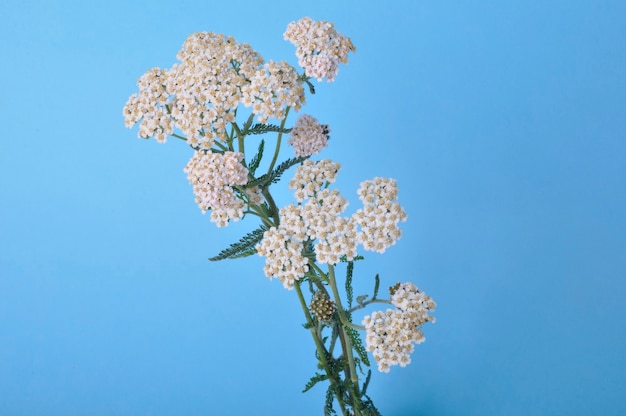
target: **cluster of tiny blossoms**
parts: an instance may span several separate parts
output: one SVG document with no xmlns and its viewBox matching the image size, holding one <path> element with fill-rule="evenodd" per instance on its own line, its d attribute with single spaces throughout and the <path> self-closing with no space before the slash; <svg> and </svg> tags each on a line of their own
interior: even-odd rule
<svg viewBox="0 0 626 416">
<path fill-rule="evenodd" d="M 263 57 L 247 44 L 238 44 L 234 38 L 210 32 L 198 32 L 187 38 L 177 56 L 180 62 L 168 70 L 156 68 L 150 70 L 138 80 L 139 92 L 130 96 L 123 110 L 126 126 L 130 127 L 141 121 L 138 136 L 144 138 L 154 137 L 162 143 L 177 128 L 183 132 L 190 146 L 197 149 L 209 150 L 216 140 L 225 140 L 227 125 L 235 121 L 235 110 L 241 102 L 252 109 L 259 121 L 265 123 L 270 118 L 283 119 L 287 106 L 298 110 L 305 101 L 304 91 L 295 68 L 284 62 L 264 62 Z"/>
<path fill-rule="evenodd" d="M 264 272 L 266 276 L 278 278 L 286 289 L 292 289 L 295 281 L 301 279 L 305 275 L 309 268 L 307 258 L 302 255 L 304 247 L 302 242 L 292 239 L 285 229 L 281 228 L 272 227 L 265 232 L 261 243 L 257 244 L 256 249 L 259 255 L 266 257 Z"/>
<path fill-rule="evenodd" d="M 316 218 L 310 213 L 313 209 L 314 202 L 307 208 L 301 205 L 290 204 L 280 210 L 279 215 L 281 221 L 279 227 L 272 227 L 264 233 L 263 239 L 256 247 L 258 254 L 266 258 L 264 270 L 266 276 L 278 278 L 287 289 L 292 289 L 295 282 L 303 277 L 308 270 L 308 259 L 303 254 L 305 242 L 309 239 L 313 229 L 320 232 L 323 223 L 321 218 Z M 296 189 L 296 194 L 300 196 L 299 203 L 306 198 L 313 198 L 321 191 L 323 186 L 335 181 L 336 175 L 341 166 L 337 163 L 327 160 L 316 162 L 306 160 L 297 168 L 293 178 L 290 182 L 290 189 Z M 341 201 L 337 194 L 326 198 L 327 208 L 338 215 L 346 206 L 345 201 Z M 329 224 L 324 228 L 331 229 L 331 225 Z"/>
<path fill-rule="evenodd" d="M 242 86 L 242 103 L 247 107 L 252 107 L 253 112 L 261 123 L 267 123 L 269 118 L 282 119 L 285 115 L 285 109 L 288 106 L 298 111 L 305 101 L 304 88 L 299 80 L 299 76 L 295 68 L 285 62 L 280 62 L 268 61 L 263 67 L 257 70 L 252 78 L 250 84 Z"/>
<path fill-rule="evenodd" d="M 314 21 L 306 16 L 298 21 L 289 23 L 283 38 L 296 46 L 296 55 L 298 59 L 298 64 L 304 69 L 307 76 L 322 81 L 325 77 L 329 83 L 334 81 L 337 75 L 339 63 L 346 63 L 348 59 L 348 53 L 356 50 L 350 39 L 337 31 L 332 23 L 325 21 Z"/>
<path fill-rule="evenodd" d="M 154 137 L 157 141 L 162 143 L 166 141 L 167 136 L 173 132 L 174 122 L 167 109 L 169 98 L 169 94 L 165 87 L 168 76 L 168 71 L 157 68 L 150 69 L 138 79 L 137 84 L 139 88 L 139 92 L 132 95 L 128 100 L 123 110 L 125 121 L 125 126 L 129 128 L 138 122 L 140 122 L 138 133 L 138 137 L 145 138 Z"/>
<path fill-rule="evenodd" d="M 329 137 L 328 135 L 330 131 L 327 125 L 321 125 L 315 117 L 305 114 L 297 119 L 291 133 L 288 143 L 293 146 L 295 155 L 299 157 L 304 157 L 319 153 L 322 149 L 326 147 Z"/>
<path fill-rule="evenodd" d="M 308 160 L 304 161 L 302 165 L 297 168 L 292 179 L 289 183 L 289 189 L 294 190 L 294 195 L 297 201 L 301 202 L 305 199 L 314 196 L 322 189 L 322 186 L 335 182 L 337 174 L 340 168 L 340 164 L 328 159 L 318 161 L 314 161 Z"/>
<path fill-rule="evenodd" d="M 401 232 L 398 223 L 407 219 L 406 213 L 397 201 L 398 188 L 395 180 L 391 178 L 376 178 L 362 182 L 358 191 L 359 198 L 363 203 L 363 208 L 354 213 L 354 218 L 361 228 L 360 241 L 366 250 L 382 253 L 400 238 Z"/>
<path fill-rule="evenodd" d="M 307 254 L 321 264 L 337 264 L 344 256 L 349 262 L 356 257 L 358 244 L 362 244 L 364 249 L 383 252 L 401 236 L 397 223 L 406 219 L 406 214 L 396 200 L 398 191 L 395 180 L 379 178 L 363 182 L 358 192 L 364 206 L 349 217 L 341 217 L 349 203 L 335 190 L 326 189 L 328 185 L 335 182 L 337 173 L 340 168 L 339 163 L 328 160 L 315 161 L 305 160 L 295 171 L 294 176 L 289 183 L 289 188 L 293 190 L 297 204 L 290 204 L 279 211 L 280 225 L 267 231 L 257 248 L 259 254 L 266 257 L 266 276 L 277 277 L 290 288 L 294 281 L 303 277 L 306 272 L 305 268 L 295 268 L 290 266 L 289 257 L 294 253 L 273 249 L 277 233 L 284 239 L 284 245 L 291 244 L 304 250 L 306 242 L 313 242 L 314 253 Z M 281 267 L 277 268 L 269 263 L 277 260 Z M 296 269 L 301 274 L 292 275 Z M 299 256 L 296 263 L 302 261 Z"/>
<path fill-rule="evenodd" d="M 411 361 L 410 355 L 413 351 L 415 345 L 426 341 L 422 331 L 423 324 L 436 321 L 428 313 L 434 311 L 436 305 L 434 301 L 412 283 L 397 284 L 392 290 L 391 302 L 397 308 L 384 311 L 376 311 L 365 317 L 362 322 L 366 330 L 366 350 L 371 352 L 377 363 L 380 372 L 389 372 L 392 365 L 407 366 Z"/>
<path fill-rule="evenodd" d="M 183 170 L 187 175 L 188 180 L 192 185 L 196 202 L 204 214 L 211 209 L 211 221 L 216 223 L 218 227 L 226 226 L 230 220 L 239 220 L 243 215 L 244 203 L 242 199 L 237 197 L 233 189 L 233 185 L 246 185 L 248 178 L 248 169 L 242 164 L 243 154 L 238 152 L 227 152 L 223 154 L 200 151 L 196 151 Z"/>
</svg>

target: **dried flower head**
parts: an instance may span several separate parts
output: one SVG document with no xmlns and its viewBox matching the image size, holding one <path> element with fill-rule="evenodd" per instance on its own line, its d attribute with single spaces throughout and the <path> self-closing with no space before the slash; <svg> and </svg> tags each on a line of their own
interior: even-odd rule
<svg viewBox="0 0 626 416">
<path fill-rule="evenodd" d="M 318 290 L 315 294 L 309 306 L 310 310 L 315 317 L 321 321 L 329 321 L 331 320 L 336 308 L 335 303 L 324 293 Z"/>
</svg>

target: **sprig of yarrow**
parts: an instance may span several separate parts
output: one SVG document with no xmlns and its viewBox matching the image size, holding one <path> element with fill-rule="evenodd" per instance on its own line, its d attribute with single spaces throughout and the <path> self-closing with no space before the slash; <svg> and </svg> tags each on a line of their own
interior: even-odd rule
<svg viewBox="0 0 626 416">
<path fill-rule="evenodd" d="M 238 43 L 234 38 L 210 32 L 198 32 L 188 37 L 177 56 L 179 62 L 168 69 L 152 68 L 138 80 L 139 91 L 130 97 L 123 109 L 126 127 L 139 124 L 138 137 L 153 137 L 162 144 L 169 136 L 186 142 L 195 152 L 184 170 L 192 187 L 197 203 L 203 213 L 210 212 L 211 220 L 221 227 L 250 215 L 261 222 L 256 228 L 209 260 L 214 261 L 246 257 L 256 253 L 266 258 L 264 272 L 270 278 L 277 277 L 287 289 L 295 289 L 315 346 L 315 356 L 323 373 L 316 372 L 305 386 L 304 392 L 324 381 L 329 381 L 324 408 L 325 414 L 335 413 L 333 406 L 335 399 L 343 415 L 380 415 L 366 391 L 372 374 L 369 370 L 362 385 L 359 377 L 370 364 L 368 352 L 372 353 L 380 371 L 389 371 L 390 365 L 407 365 L 414 344 L 423 342 L 422 324 L 435 321 L 429 314 L 435 307 L 435 302 L 411 283 L 397 284 L 390 288 L 390 299 L 378 298 L 380 279 L 376 274 L 373 294 L 354 297 L 353 288 L 354 261 L 363 259 L 358 250 L 384 252 L 401 237 L 400 223 L 408 218 L 397 200 L 398 191 L 395 179 L 375 178 L 361 183 L 358 194 L 363 206 L 350 216 L 343 215 L 348 200 L 330 187 L 341 166 L 333 160 L 311 160 L 328 145 L 330 128 L 310 115 L 299 115 L 292 127 L 286 126 L 290 110 L 299 111 L 305 103 L 305 84 L 311 94 L 316 92 L 311 80 L 332 82 L 350 53 L 356 50 L 350 39 L 338 32 L 332 23 L 304 18 L 288 25 L 284 38 L 294 44 L 302 73 L 284 61 L 267 61 L 247 44 Z M 288 182 L 297 202 L 279 209 L 270 190 L 294 166 L 294 177 Z M 352 313 L 375 303 L 391 304 L 395 309 L 374 312 L 364 318 L 361 325 L 352 322 Z M 267 135 L 273 135 L 273 151 L 265 173 L 257 174 L 266 151 Z M 346 262 L 345 303 L 340 293 L 336 265 Z M 279 163 L 283 137 L 287 134 L 295 155 Z M 248 160 L 246 145 L 250 136 L 265 136 L 255 145 L 256 151 Z M 409 341 L 393 338 L 398 328 L 411 335 Z M 306 281 L 313 299 L 307 304 L 301 287 Z M 238 113 L 247 114 L 245 121 L 238 123 Z M 365 345 L 359 334 L 360 330 L 366 332 Z"/>
</svg>

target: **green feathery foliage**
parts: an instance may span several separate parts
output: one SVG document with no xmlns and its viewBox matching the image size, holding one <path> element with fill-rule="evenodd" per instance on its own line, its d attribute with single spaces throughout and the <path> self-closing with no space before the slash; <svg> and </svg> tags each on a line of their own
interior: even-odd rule
<svg viewBox="0 0 626 416">
<path fill-rule="evenodd" d="M 311 321 L 306 323 L 302 324 L 303 328 L 308 329 L 312 328 L 317 325 L 317 319 L 315 318 L 314 317 Z"/>
<path fill-rule="evenodd" d="M 347 332 L 351 340 L 353 348 L 357 353 L 362 362 L 369 368 L 370 364 L 367 352 L 364 346 L 361 338 L 358 332 L 354 329 L 350 327 L 346 327 Z"/>
<path fill-rule="evenodd" d="M 270 132 L 283 133 L 287 133 L 291 132 L 292 128 L 282 128 L 276 125 L 258 123 L 251 126 L 246 130 L 245 129 L 243 133 L 252 135 L 269 133 Z"/>
<path fill-rule="evenodd" d="M 366 393 L 371 377 L 372 372 L 369 369 L 365 380 L 363 384 L 361 392 L 362 396 L 366 396 Z"/>
<path fill-rule="evenodd" d="M 325 374 L 315 373 L 315 375 L 307 382 L 303 391 L 302 390 L 303 393 L 308 391 L 315 386 L 318 382 L 327 380 L 328 376 Z"/>
<path fill-rule="evenodd" d="M 381 416 L 381 415 L 380 411 L 376 408 L 373 402 L 369 396 L 363 393 L 362 397 L 366 400 L 363 400 L 363 402 L 366 406 L 364 415 L 369 416 Z"/>
<path fill-rule="evenodd" d="M 250 232 L 241 238 L 239 242 L 233 244 L 228 248 L 223 250 L 216 256 L 209 258 L 210 261 L 217 261 L 227 259 L 232 259 L 246 257 L 256 253 L 255 245 L 262 240 L 264 232 L 268 229 L 262 225 L 255 230 Z"/>
<path fill-rule="evenodd" d="M 379 274 L 376 274 L 375 277 L 375 284 L 374 291 L 372 299 L 376 299 L 378 294 L 380 283 Z"/>
<path fill-rule="evenodd" d="M 346 270 L 346 277 L 345 286 L 347 301 L 347 307 L 349 310 L 352 306 L 353 298 L 353 294 L 352 281 L 354 265 L 353 261 L 349 261 Z"/>
<path fill-rule="evenodd" d="M 334 389 L 332 388 L 332 384 L 330 384 L 326 394 L 326 398 L 324 408 L 324 415 L 327 416 L 335 415 L 337 413 L 336 412 L 333 407 L 333 403 L 335 395 Z"/>
<path fill-rule="evenodd" d="M 283 173 L 291 167 L 306 160 L 308 156 L 304 157 L 300 157 L 288 159 L 280 164 L 271 172 L 249 182 L 245 187 L 261 186 L 259 187 L 265 188 L 271 184 L 279 181 Z"/>
<path fill-rule="evenodd" d="M 253 176 L 261 161 L 263 155 L 264 145 L 264 140 L 262 139 L 259 145 L 258 151 L 257 152 L 250 162 L 249 166 L 248 167 L 249 173 Z"/>
<path fill-rule="evenodd" d="M 356 255 L 352 260 L 349 260 L 353 262 L 356 261 L 362 260 L 366 257 L 360 255 Z M 343 262 L 349 262 L 346 255 L 342 255 L 340 258 L 340 261 Z"/>
</svg>

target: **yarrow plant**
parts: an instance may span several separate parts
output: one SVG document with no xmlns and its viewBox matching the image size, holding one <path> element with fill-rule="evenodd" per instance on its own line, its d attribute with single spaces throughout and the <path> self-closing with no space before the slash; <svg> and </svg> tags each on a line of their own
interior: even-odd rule
<svg viewBox="0 0 626 416">
<path fill-rule="evenodd" d="M 332 23 L 303 18 L 288 25 L 284 38 L 294 44 L 301 72 L 286 62 L 267 61 L 249 45 L 223 35 L 207 32 L 191 34 L 177 55 L 179 62 L 168 69 L 152 68 L 138 79 L 139 91 L 130 96 L 123 110 L 126 127 L 139 125 L 138 136 L 163 143 L 170 137 L 185 141 L 194 151 L 184 170 L 202 214 L 210 211 L 210 220 L 220 227 L 247 217 L 257 220 L 257 228 L 209 260 L 235 259 L 257 254 L 265 258 L 264 274 L 270 279 L 277 278 L 287 290 L 295 292 L 304 313 L 305 325 L 314 340 L 318 370 L 305 385 L 304 392 L 324 381 L 328 382 L 323 414 L 335 414 L 337 405 L 342 415 L 380 415 L 367 393 L 371 373 L 368 352 L 372 354 L 379 371 L 389 372 L 392 366 L 409 364 L 415 345 L 424 341 L 423 324 L 434 321 L 435 302 L 411 282 L 397 283 L 389 288 L 390 299 L 379 298 L 380 278 L 375 275 L 373 294 L 353 297 L 353 275 L 355 262 L 362 260 L 364 251 L 383 253 L 401 238 L 399 223 L 406 221 L 407 215 L 398 201 L 398 188 L 395 179 L 378 177 L 362 182 L 357 192 L 363 206 L 351 215 L 345 215 L 348 200 L 332 187 L 341 168 L 340 163 L 327 159 L 313 160 L 328 144 L 330 129 L 311 115 L 301 114 L 291 128 L 286 125 L 290 110 L 299 111 L 305 103 L 305 90 L 316 93 L 311 80 L 332 82 L 355 48 L 350 39 L 337 31 Z M 270 190 L 292 167 L 294 171 L 287 187 L 293 191 L 294 203 L 278 208 Z M 387 303 L 391 308 L 366 315 L 360 325 L 353 322 L 353 313 L 376 303 Z M 295 156 L 278 163 L 281 144 L 287 134 Z M 275 148 L 266 168 L 261 169 L 268 135 Z M 346 272 L 340 295 L 339 266 Z M 249 154 L 250 144 L 254 144 L 255 153 Z"/>
</svg>

